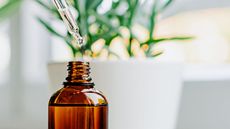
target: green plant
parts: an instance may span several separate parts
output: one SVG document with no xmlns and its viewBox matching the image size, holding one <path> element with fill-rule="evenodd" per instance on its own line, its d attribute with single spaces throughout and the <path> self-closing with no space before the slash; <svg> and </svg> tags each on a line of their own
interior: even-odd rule
<svg viewBox="0 0 230 129">
<path fill-rule="evenodd" d="M 187 40 L 192 38 L 190 37 L 174 37 L 158 38 L 154 35 L 155 31 L 155 26 L 157 22 L 157 18 L 159 14 L 163 11 L 171 4 L 173 0 L 167 0 L 163 3 L 160 3 L 159 0 L 155 0 L 155 2 L 152 8 L 151 13 L 148 17 L 148 21 L 147 26 L 149 33 L 149 38 L 144 41 L 140 41 L 136 35 L 132 31 L 133 26 L 136 22 L 137 15 L 137 11 L 140 7 L 140 3 L 139 0 L 113 0 L 111 8 L 107 11 L 102 14 L 98 12 L 98 7 L 99 9 L 103 0 L 67 0 L 74 10 L 78 15 L 76 21 L 79 25 L 80 33 L 87 36 L 87 41 L 85 45 L 81 48 L 77 47 L 74 43 L 74 39 L 67 31 L 65 35 L 60 34 L 54 27 L 52 27 L 50 23 L 38 17 L 39 22 L 44 25 L 46 29 L 54 35 L 63 39 L 66 43 L 72 50 L 73 57 L 85 55 L 92 57 L 96 57 L 100 55 L 100 52 L 96 53 L 92 50 L 92 46 L 97 40 L 103 39 L 105 43 L 102 50 L 107 50 L 109 55 L 118 55 L 111 51 L 110 48 L 111 41 L 115 39 L 116 37 L 120 37 L 124 39 L 125 43 L 126 50 L 130 58 L 135 56 L 132 46 L 134 41 L 137 41 L 139 45 L 141 50 L 144 52 L 146 57 L 152 57 L 160 55 L 162 53 L 153 54 L 152 49 L 154 45 L 160 43 L 164 41 L 177 40 Z M 62 20 L 58 13 L 55 7 L 49 4 L 45 3 L 40 0 L 35 0 L 51 13 L 52 13 L 56 20 Z M 130 36 L 126 37 L 121 33 L 121 28 L 126 28 Z M 123 10 L 123 13 L 119 13 L 119 9 L 122 5 L 126 5 L 127 10 Z"/>
<path fill-rule="evenodd" d="M 23 0 L 8 0 L 8 1 L 4 3 L 1 5 L 0 6 L 0 21 L 4 20 L 6 18 L 13 13 L 18 9 L 20 4 L 22 1 Z"/>
</svg>

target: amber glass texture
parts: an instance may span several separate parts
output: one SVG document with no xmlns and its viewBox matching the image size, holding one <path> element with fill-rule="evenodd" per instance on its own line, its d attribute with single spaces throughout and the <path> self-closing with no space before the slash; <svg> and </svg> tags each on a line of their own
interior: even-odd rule
<svg viewBox="0 0 230 129">
<path fill-rule="evenodd" d="M 99 91 L 94 88 L 94 84 L 91 82 L 91 78 L 88 76 L 89 72 L 89 68 L 87 64 L 80 66 L 82 63 L 74 63 L 75 70 L 71 69 L 73 64 L 70 61 L 68 70 L 69 74 L 67 78 L 63 88 L 54 93 L 50 99 L 49 104 L 49 112 L 48 116 L 49 120 L 49 129 L 108 129 L 108 103 L 104 95 Z"/>
<path fill-rule="evenodd" d="M 60 90 L 53 95 L 50 100 L 49 105 L 49 129 L 107 129 L 108 127 L 108 104 L 104 96 L 98 91 L 92 87 L 90 86 L 66 86 Z"/>
</svg>

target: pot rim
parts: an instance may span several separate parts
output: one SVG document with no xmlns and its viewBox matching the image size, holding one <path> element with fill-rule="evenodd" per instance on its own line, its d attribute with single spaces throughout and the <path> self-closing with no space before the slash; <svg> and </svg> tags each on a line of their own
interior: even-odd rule
<svg viewBox="0 0 230 129">
<path fill-rule="evenodd" d="M 160 61 L 153 59 L 149 58 L 145 59 L 141 59 L 131 58 L 132 59 L 122 60 L 123 59 L 119 60 L 104 60 L 94 59 L 88 62 L 92 63 L 90 62 L 95 63 L 144 63 L 159 64 L 168 64 L 175 65 L 184 66 L 185 63 L 184 62 L 176 61 Z M 48 65 L 57 64 L 65 64 L 69 62 L 70 61 L 72 60 L 67 60 L 65 61 L 48 61 Z"/>
</svg>

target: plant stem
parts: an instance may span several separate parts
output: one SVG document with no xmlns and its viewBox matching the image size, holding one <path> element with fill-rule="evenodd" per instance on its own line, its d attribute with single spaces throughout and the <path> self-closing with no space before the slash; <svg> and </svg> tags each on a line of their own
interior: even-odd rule
<svg viewBox="0 0 230 129">
<path fill-rule="evenodd" d="M 133 7 L 132 4 L 131 0 L 130 1 L 130 16 L 128 20 L 128 28 L 131 30 L 132 25 L 134 17 L 136 13 L 136 11 L 138 4 L 138 0 L 134 0 L 134 3 Z"/>
<path fill-rule="evenodd" d="M 156 22 L 157 15 L 158 13 L 157 12 L 157 8 L 158 0 L 156 0 L 153 6 L 152 11 L 150 18 L 150 28 L 149 29 L 150 35 L 149 36 L 151 41 L 155 36 L 154 35 L 154 34 Z"/>
<path fill-rule="evenodd" d="M 133 55 L 131 47 L 132 47 L 132 39 L 133 39 L 132 35 L 130 35 L 129 42 L 127 48 L 128 53 L 131 58 Z"/>
</svg>

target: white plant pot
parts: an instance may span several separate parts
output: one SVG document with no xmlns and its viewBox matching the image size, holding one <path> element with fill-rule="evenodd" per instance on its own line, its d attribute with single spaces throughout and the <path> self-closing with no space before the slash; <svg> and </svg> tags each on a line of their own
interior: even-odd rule
<svg viewBox="0 0 230 129">
<path fill-rule="evenodd" d="M 109 129 L 175 129 L 176 127 L 177 114 L 182 86 L 182 66 L 177 63 L 156 63 L 150 60 L 142 61 L 134 60 L 129 61 L 99 61 L 91 62 L 91 75 L 95 83 L 96 88 L 104 92 L 108 99 L 109 103 Z M 53 92 L 61 87 L 67 73 L 66 68 L 67 63 L 49 63 L 49 71 L 51 82 L 51 91 Z"/>
</svg>

